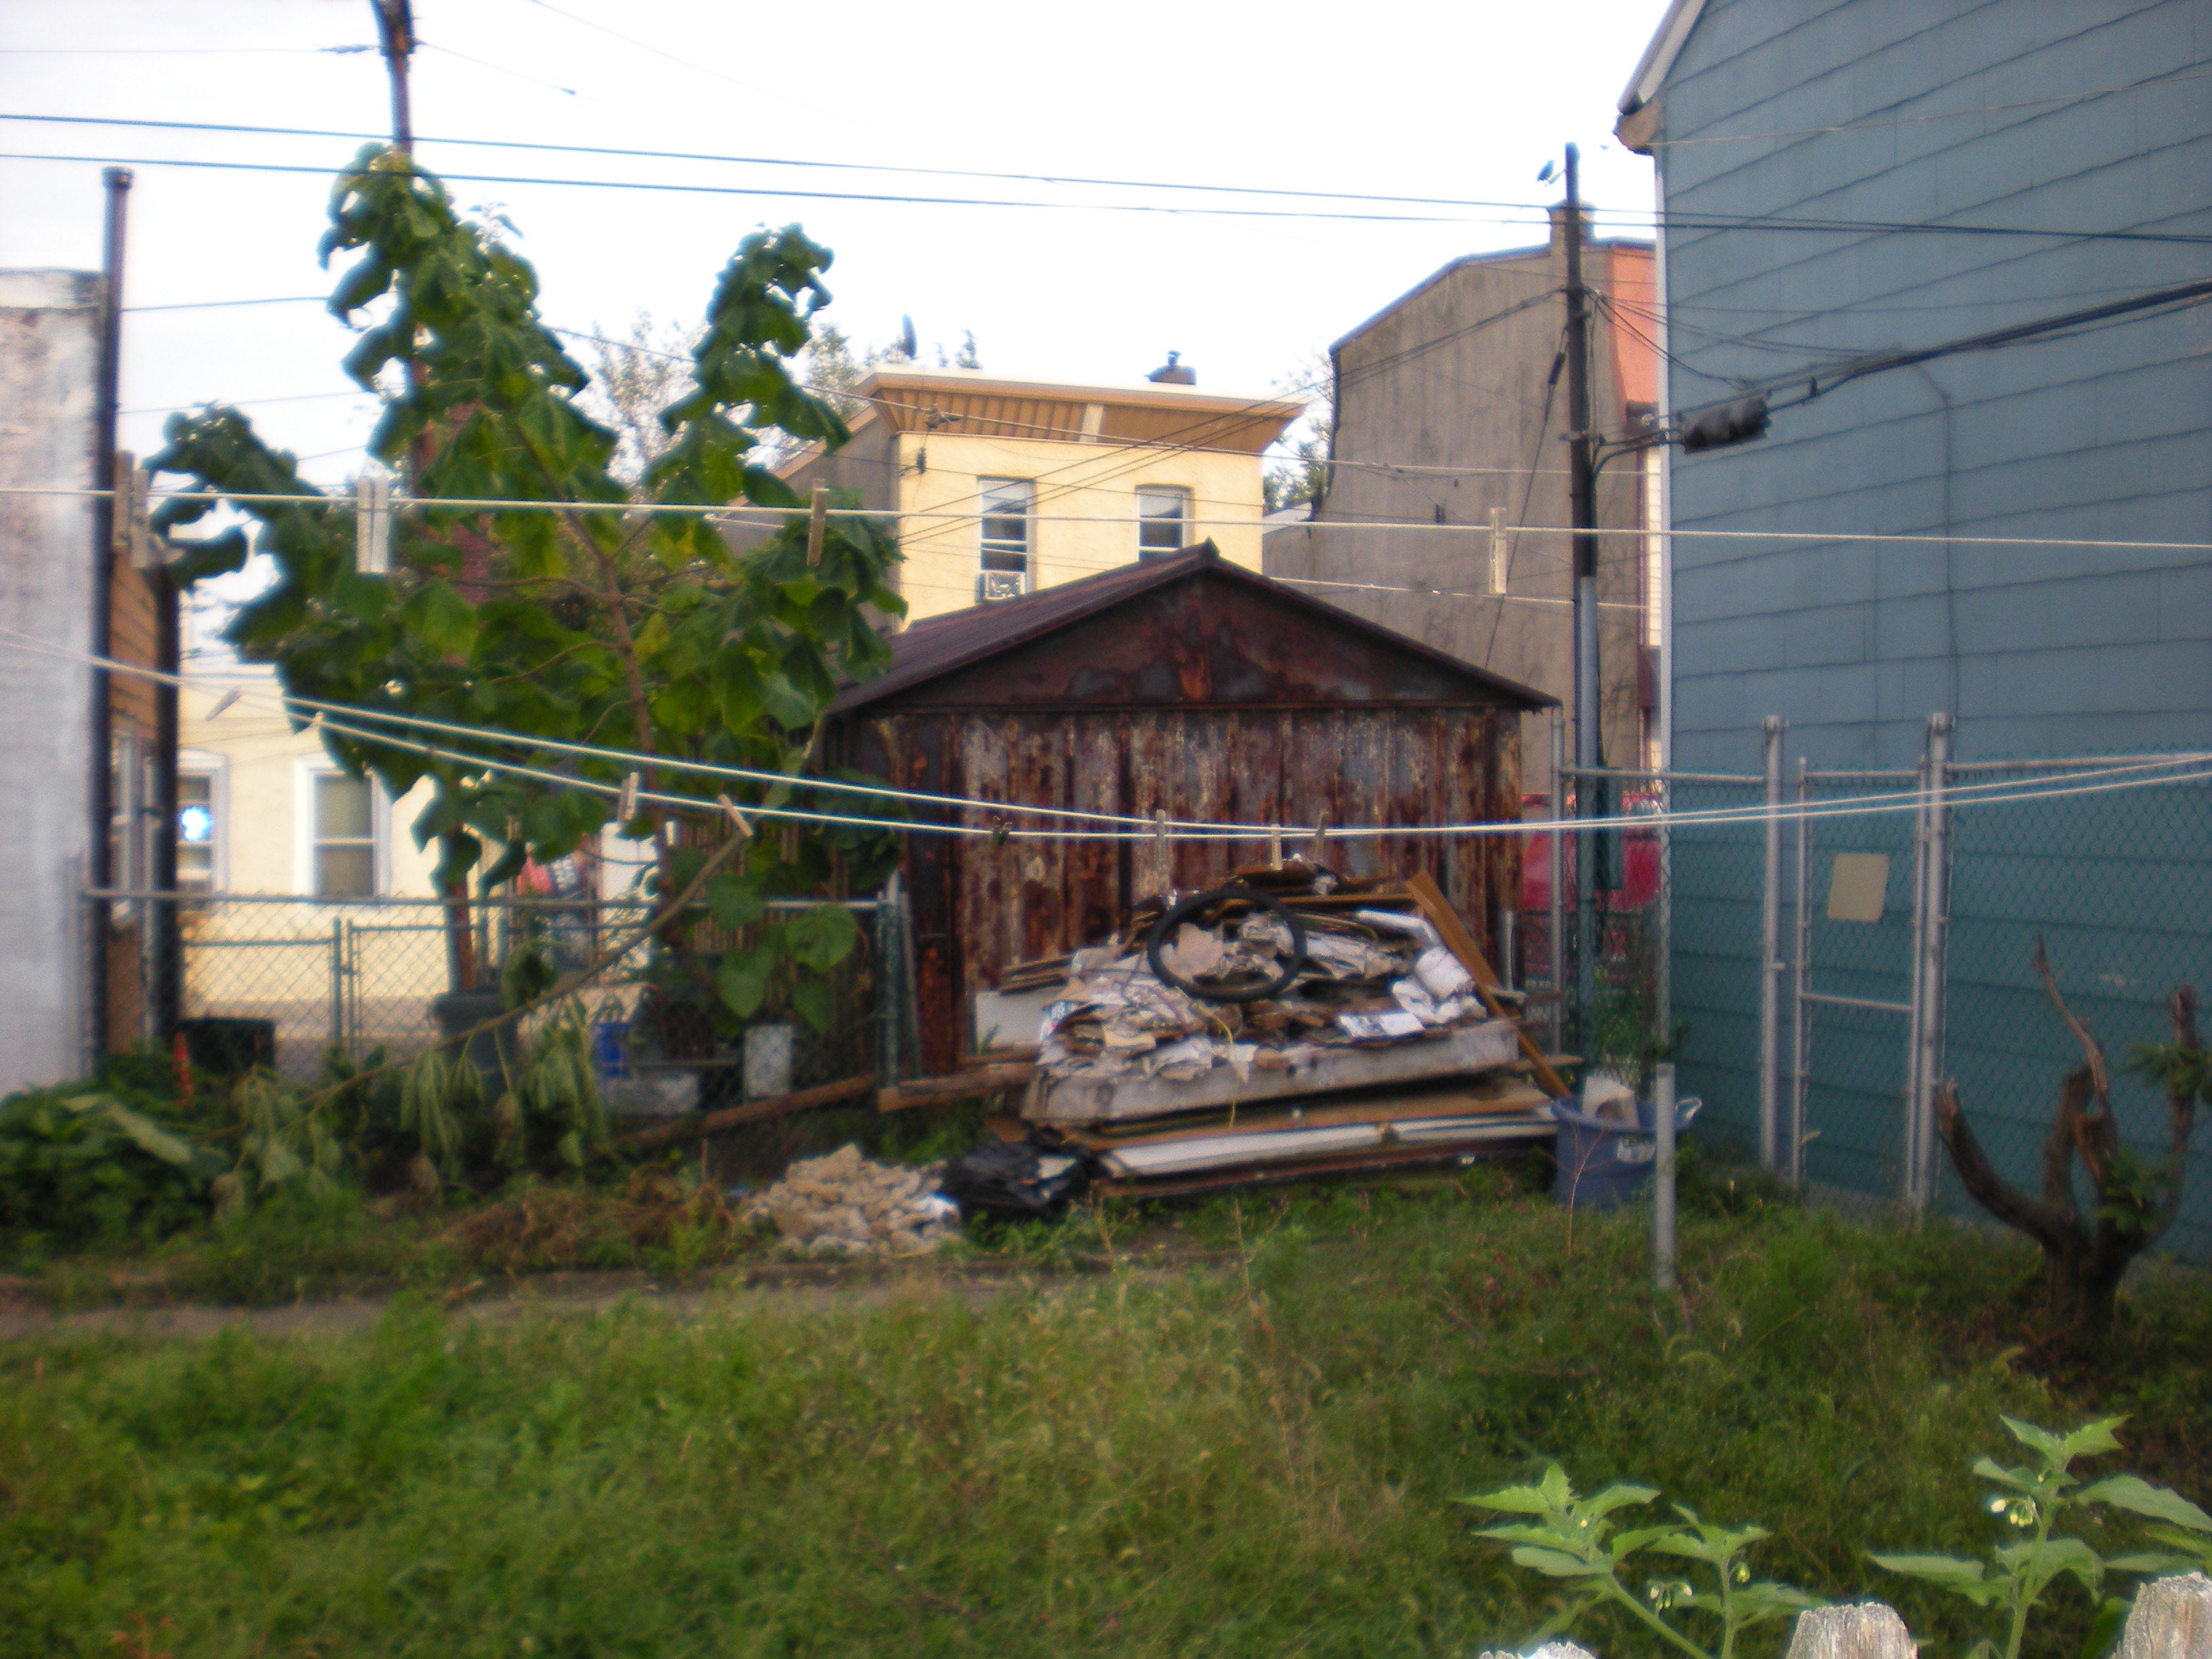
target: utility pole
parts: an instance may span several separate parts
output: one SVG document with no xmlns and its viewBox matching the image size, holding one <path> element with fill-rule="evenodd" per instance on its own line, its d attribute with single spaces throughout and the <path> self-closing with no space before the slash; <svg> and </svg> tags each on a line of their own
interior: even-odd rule
<svg viewBox="0 0 2212 1659">
<path fill-rule="evenodd" d="M 106 493 L 96 497 L 90 641 L 93 655 L 105 659 L 111 650 L 117 517 L 115 454 L 118 438 L 121 325 L 128 197 L 134 179 L 130 168 L 111 167 L 102 173 L 106 195 L 93 487 Z M 90 816 L 88 870 L 94 889 L 108 890 L 116 879 L 115 789 L 112 699 L 109 672 L 95 666 L 90 673 Z M 94 902 L 87 975 L 91 1056 L 95 1061 L 107 1052 L 110 994 L 107 954 L 112 909 L 106 901 Z"/>
<path fill-rule="evenodd" d="M 1583 223 L 1578 187 L 1578 153 L 1575 144 L 1566 146 L 1564 241 L 1565 267 L 1566 343 L 1570 432 L 1570 500 L 1572 542 L 1573 692 L 1575 765 L 1581 769 L 1603 766 L 1600 714 L 1595 441 L 1591 431 L 1588 352 L 1588 295 L 1583 276 Z M 1587 800 L 1592 792 L 1578 790 L 1578 799 Z M 1584 805 L 1577 816 L 1590 815 Z"/>
<path fill-rule="evenodd" d="M 411 16 L 411 0 L 371 0 L 391 84 L 393 144 L 399 153 L 411 158 L 413 140 L 408 66 L 416 45 Z"/>
<path fill-rule="evenodd" d="M 1595 439 L 1592 434 L 1588 352 L 1588 295 L 1583 276 L 1583 220 L 1578 184 L 1578 149 L 1571 143 L 1565 149 L 1564 242 L 1567 323 L 1565 345 L 1569 399 L 1571 552 L 1572 684 L 1576 817 L 1595 818 L 1609 793 L 1592 773 L 1603 766 L 1598 622 Z M 1594 833 L 1577 836 L 1575 869 L 1577 1002 L 1583 1020 L 1588 1017 L 1594 967 L 1595 884 L 1601 849 Z M 1586 1025 L 1576 1039 L 1587 1045 Z"/>
</svg>

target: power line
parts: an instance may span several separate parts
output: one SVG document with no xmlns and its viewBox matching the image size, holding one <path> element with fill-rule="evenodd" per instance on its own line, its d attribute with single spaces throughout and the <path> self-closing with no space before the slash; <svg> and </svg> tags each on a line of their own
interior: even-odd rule
<svg viewBox="0 0 2212 1659">
<path fill-rule="evenodd" d="M 449 182 L 629 191 L 742 198 L 1132 214 L 1174 217 L 1203 216 L 1247 219 L 1391 223 L 1516 223 L 1527 221 L 1495 221 L 1467 215 L 1419 215 L 1129 203 L 1098 203 L 911 195 L 895 192 L 837 191 L 647 180 L 599 179 L 524 175 L 493 175 L 441 172 L 436 176 Z M 121 165 L 330 177 L 331 167 L 165 157 L 124 157 L 9 152 L 0 154 L 0 161 Z"/>
<path fill-rule="evenodd" d="M 518 139 L 417 137 L 416 143 L 534 151 L 543 153 L 973 179 L 1013 183 L 1272 197 L 1306 200 L 1371 203 L 1389 205 L 1484 208 L 1535 213 L 1544 211 L 1540 204 L 1476 199 L 1006 171 L 920 167 L 905 164 L 837 161 L 807 158 L 562 143 Z M 319 137 L 373 143 L 382 135 L 366 131 L 224 123 L 0 113 L 0 120 L 270 136 Z"/>
<path fill-rule="evenodd" d="M 1577 533 L 1644 538 L 1743 540 L 1845 545 L 1953 545 L 2212 553 L 2212 543 L 2121 538 L 1976 535 L 1964 532 L 1919 533 L 1596 526 L 1580 531 L 1558 525 L 1514 524 L 1500 526 L 1509 535 L 1565 536 Z M 550 512 L 693 514 L 711 518 L 741 519 L 748 514 L 802 520 L 807 509 L 722 504 L 393 496 L 393 511 Z M 150 500 L 319 507 L 350 514 L 356 509 L 352 497 L 334 495 L 187 489 L 152 491 Z M 1489 531 L 1485 524 L 1436 524 L 1428 520 L 1335 521 L 1300 521 L 1283 528 L 1464 536 Z M 833 507 L 826 512 L 831 518 L 975 521 L 997 514 Z M 106 498 L 111 492 L 99 488 L 57 486 L 0 486 L 0 497 Z M 1139 525 L 1147 521 L 1137 515 L 1040 515 L 1040 523 Z M 1265 528 L 1260 519 L 1184 520 L 1194 526 Z"/>
<path fill-rule="evenodd" d="M 927 198 L 885 193 L 780 191 L 665 183 L 457 174 L 440 175 L 470 183 L 524 184 L 949 205 L 1002 206 L 1259 217 L 1339 219 L 1368 222 L 1549 224 L 1548 205 L 1485 199 L 1395 196 L 952 169 L 931 169 L 785 158 L 564 145 L 520 140 L 422 138 L 418 143 L 653 159 L 863 171 L 1113 188 L 1159 190 L 1498 210 L 1518 216 L 1500 219 L 1467 215 L 1364 215 L 1152 204 L 1042 203 L 999 198 Z M 1585 207 L 1589 216 L 1691 231 L 1740 228 L 1826 234 L 1920 234 L 2212 246 L 2212 234 L 1714 213 Z M 40 123 L 376 141 L 381 135 L 343 131 L 0 112 L 0 120 Z M 8 154 L 0 160 L 46 160 L 289 172 L 329 172 L 328 168 L 269 164 Z"/>
<path fill-rule="evenodd" d="M 126 314 L 149 313 L 245 307 L 301 303 L 326 303 L 328 295 L 314 295 L 251 299 L 224 300 L 125 306 L 123 309 Z"/>
<path fill-rule="evenodd" d="M 241 690 L 241 699 L 316 709 L 323 726 L 356 739 L 443 759 L 489 773 L 525 776 L 564 787 L 615 796 L 622 786 L 486 757 L 448 744 L 426 744 L 347 726 L 343 720 L 368 718 L 412 729 L 451 732 L 480 742 L 500 742 L 545 752 L 575 754 L 628 765 L 757 779 L 773 785 L 896 797 L 999 816 L 1021 812 L 1135 823 L 1142 827 L 1114 830 L 1035 830 L 896 820 L 763 806 L 744 809 L 762 817 L 854 824 L 887 830 L 1027 839 L 1142 841 L 1161 833 L 1161 821 L 1004 802 L 926 795 L 879 786 L 862 786 L 588 746 L 249 689 Z M 1849 799 L 1560 820 L 1515 820 L 1431 825 L 1329 825 L 1328 835 L 1346 839 L 1434 835 L 1488 836 L 1715 827 L 1924 810 L 1926 792 L 1917 787 Z M 1955 805 L 2002 805 L 2063 795 L 2112 793 L 2132 788 L 2212 781 L 2212 774 L 2178 771 L 2180 768 L 2212 765 L 2212 753 L 2116 758 L 2107 765 L 2083 768 L 2072 781 L 2053 787 L 2027 787 L 2033 780 L 2004 779 L 1951 786 L 1946 798 Z M 187 678 L 36 641 L 2 627 L 13 648 L 184 688 Z M 1170 821 L 1164 826 L 1179 841 L 1239 841 L 1315 833 L 1316 826 L 1231 824 L 1204 820 Z M 654 793 L 640 798 L 692 811 L 713 811 L 715 805 L 700 798 Z"/>
</svg>

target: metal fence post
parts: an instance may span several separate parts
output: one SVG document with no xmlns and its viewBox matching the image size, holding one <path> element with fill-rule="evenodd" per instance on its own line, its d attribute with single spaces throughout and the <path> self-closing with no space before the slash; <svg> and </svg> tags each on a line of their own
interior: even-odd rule
<svg viewBox="0 0 2212 1659">
<path fill-rule="evenodd" d="M 1936 1182 L 1934 1097 L 1943 1064 L 1949 865 L 1948 780 L 1954 719 L 1949 714 L 1936 714 L 1929 720 L 1921 817 L 1912 1029 L 1913 1052 L 1908 1073 L 1913 1097 L 1905 1125 L 1911 1139 L 1907 1156 L 1909 1205 L 1915 1214 L 1924 1212 L 1934 1201 Z"/>
<path fill-rule="evenodd" d="M 1779 1170 L 1780 975 L 1784 968 L 1781 951 L 1781 813 L 1783 804 L 1783 744 L 1785 723 L 1771 714 L 1763 720 L 1764 831 L 1759 991 L 1759 1155 L 1761 1169 L 1771 1175 Z"/>
<path fill-rule="evenodd" d="M 1656 1288 L 1666 1292 L 1676 1289 L 1676 1067 L 1672 1062 L 1662 1062 L 1655 1067 L 1654 1091 L 1655 1165 L 1654 1178 L 1654 1270 Z"/>
<path fill-rule="evenodd" d="M 344 917 L 341 915 L 333 917 L 331 926 L 330 965 L 330 1041 L 333 1046 L 343 1046 L 345 1032 L 344 1012 Z"/>
<path fill-rule="evenodd" d="M 1550 725 L 1550 753 L 1552 773 L 1551 827 L 1548 832 L 1549 881 L 1547 923 L 1551 987 L 1553 994 L 1552 1042 L 1554 1053 L 1564 1051 L 1565 1044 L 1566 980 L 1565 969 L 1564 861 L 1565 838 L 1561 827 L 1565 813 L 1566 793 L 1564 718 L 1560 708 L 1553 707 Z"/>
<path fill-rule="evenodd" d="M 1795 903 L 1796 926 L 1793 969 L 1791 1084 L 1788 1147 L 1784 1164 L 1790 1185 L 1796 1190 L 1802 1188 L 1809 1060 L 1808 1006 L 1804 995 L 1808 985 L 1811 917 L 1809 908 L 1810 875 L 1810 820 L 1807 811 L 1812 797 L 1809 760 L 1801 756 L 1796 791 Z"/>
</svg>

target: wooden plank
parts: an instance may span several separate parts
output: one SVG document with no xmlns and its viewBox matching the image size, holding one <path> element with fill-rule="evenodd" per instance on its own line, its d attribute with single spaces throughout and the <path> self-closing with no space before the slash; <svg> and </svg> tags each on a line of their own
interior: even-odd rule
<svg viewBox="0 0 2212 1659">
<path fill-rule="evenodd" d="M 1145 1199 L 1199 1196 L 1261 1186 L 1290 1184 L 1340 1176 L 1382 1175 L 1510 1156 L 1540 1143 L 1542 1136 L 1533 1133 L 1528 1140 L 1441 1148 L 1398 1149 L 1291 1164 L 1251 1167 L 1232 1171 L 1213 1171 L 1187 1177 L 1147 1180 L 1111 1177 L 1094 1182 L 1091 1193 L 1098 1197 Z"/>
<path fill-rule="evenodd" d="M 1141 1133 L 1116 1134 L 1079 1128 L 1059 1131 L 1068 1141 L 1097 1151 L 1212 1136 L 1224 1133 L 1253 1133 L 1360 1123 L 1382 1123 L 1462 1115 L 1474 1117 L 1527 1112 L 1548 1102 L 1540 1089 L 1504 1082 L 1473 1090 L 1450 1088 L 1418 1095 L 1395 1093 L 1364 1101 L 1338 1102 L 1328 1099 L 1310 1105 L 1273 1109 L 1195 1126 L 1151 1130 Z"/>
<path fill-rule="evenodd" d="M 876 1079 L 871 1076 L 856 1078 L 776 1096 L 708 1113 L 684 1115 L 672 1121 L 627 1134 L 613 1143 L 609 1151 L 622 1152 L 646 1151 L 699 1139 L 745 1124 L 864 1097 L 876 1089 Z"/>
<path fill-rule="evenodd" d="M 1419 870 L 1407 878 L 1407 889 L 1443 941 L 1474 977 L 1478 995 L 1492 1015 L 1511 1018 L 1511 1012 L 1494 993 L 1499 981 L 1481 951 L 1429 872 Z M 1554 1098 L 1570 1098 L 1572 1093 L 1557 1071 L 1552 1067 L 1534 1038 L 1516 1024 L 1521 1047 L 1540 1086 Z"/>
<path fill-rule="evenodd" d="M 912 1079 L 878 1091 L 878 1109 L 886 1112 L 996 1094 L 1028 1085 L 1035 1074 L 1035 1066 L 1028 1063 L 981 1066 L 975 1070 L 944 1076 Z"/>
<path fill-rule="evenodd" d="M 1253 1068 L 1243 1079 L 1225 1063 L 1197 1078 L 1182 1082 L 1132 1073 L 1107 1079 L 1079 1073 L 1061 1079 L 1039 1073 L 1023 1107 L 1023 1115 L 1033 1121 L 1080 1125 L 1156 1117 L 1194 1111 L 1208 1111 L 1352 1090 L 1469 1078 L 1514 1064 L 1516 1026 L 1509 1019 L 1450 1028 L 1443 1037 L 1368 1047 L 1322 1046 L 1305 1064 L 1291 1072 Z"/>
</svg>

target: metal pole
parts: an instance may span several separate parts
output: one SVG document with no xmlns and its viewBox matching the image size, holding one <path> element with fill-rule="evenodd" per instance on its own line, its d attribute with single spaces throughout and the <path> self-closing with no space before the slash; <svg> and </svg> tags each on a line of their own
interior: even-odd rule
<svg viewBox="0 0 2212 1659">
<path fill-rule="evenodd" d="M 1763 827 L 1762 917 L 1760 934 L 1759 1128 L 1760 1167 L 1770 1175 L 1779 1171 L 1779 1097 L 1781 974 L 1785 967 L 1781 949 L 1781 811 L 1783 805 L 1783 743 L 1786 723 L 1771 714 L 1762 721 L 1764 800 L 1767 815 Z"/>
<path fill-rule="evenodd" d="M 1661 1291 L 1671 1291 L 1676 1288 L 1677 1225 L 1676 1221 L 1676 1069 L 1672 1062 L 1661 1062 L 1656 1066 L 1654 1087 L 1655 1171 L 1654 1193 L 1654 1255 L 1655 1284 Z"/>
<path fill-rule="evenodd" d="M 106 194 L 100 327 L 92 487 L 107 493 L 95 498 L 90 653 L 104 659 L 111 650 L 116 514 L 114 465 L 119 417 L 120 351 L 128 198 L 134 175 L 128 167 L 107 167 L 102 174 Z M 109 674 L 96 667 L 90 673 L 90 813 L 88 869 L 91 886 L 102 889 L 112 885 L 114 826 L 112 728 Z M 106 1052 L 109 994 L 106 945 L 111 911 L 105 902 L 93 902 L 90 923 L 94 946 L 87 966 L 88 1011 L 96 1056 Z"/>
<path fill-rule="evenodd" d="M 1802 1190 L 1809 1058 L 1809 1005 L 1804 999 L 1808 988 L 1811 920 L 1809 903 L 1810 823 L 1804 809 L 1809 805 L 1811 789 L 1808 760 L 1800 757 L 1796 793 L 1799 813 L 1796 829 L 1796 935 L 1793 981 L 1793 1031 L 1791 1096 L 1786 1166 L 1790 1188 Z"/>
<path fill-rule="evenodd" d="M 1547 920 L 1551 988 L 1553 994 L 1552 1018 L 1552 1040 L 1553 1053 L 1564 1052 L 1565 1042 L 1565 883 L 1566 879 L 1564 855 L 1565 837 L 1561 828 L 1566 809 L 1564 717 L 1561 710 L 1554 706 L 1550 722 L 1552 783 L 1551 828 L 1548 832 L 1549 879 L 1547 898 Z"/>
<path fill-rule="evenodd" d="M 1565 270 L 1566 338 L 1565 342 L 1569 396 L 1570 513 L 1572 532 L 1573 708 L 1575 764 L 1578 773 L 1575 810 L 1581 819 L 1595 816 L 1601 791 L 1589 775 L 1604 765 L 1601 739 L 1595 486 L 1595 472 L 1590 421 L 1588 350 L 1588 300 L 1582 265 L 1582 212 L 1578 181 L 1578 149 L 1571 143 L 1565 150 L 1565 197 L 1562 229 Z M 1577 1031 L 1587 1015 L 1593 970 L 1596 848 L 1579 845 L 1575 863 Z"/>
<path fill-rule="evenodd" d="M 1899 1197 L 1903 1209 L 1911 1216 L 1919 1213 L 1922 1183 L 1918 1161 L 1922 1139 L 1917 1121 L 1923 1091 L 1919 1074 L 1928 908 L 1928 858 L 1929 831 L 1929 753 L 1925 748 L 1918 768 L 1912 866 L 1912 902 L 1905 1083 L 1901 1118 Z"/>
<path fill-rule="evenodd" d="M 1934 1098 L 1943 1066 L 1948 943 L 1949 856 L 1948 778 L 1954 717 L 1947 713 L 1931 715 L 1928 728 L 1926 831 L 1923 858 L 1923 908 L 1917 984 L 1915 1077 L 1917 1094 L 1911 1121 L 1916 1138 L 1912 1162 L 1919 1180 L 1913 1206 L 1923 1212 L 1936 1200 L 1936 1170 Z"/>
<path fill-rule="evenodd" d="M 342 1047 L 344 1041 L 344 917 L 341 915 L 332 918 L 330 975 L 330 1041 L 333 1046 Z"/>
</svg>

